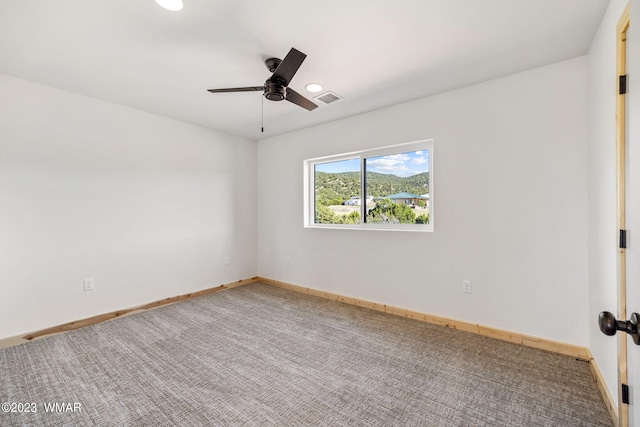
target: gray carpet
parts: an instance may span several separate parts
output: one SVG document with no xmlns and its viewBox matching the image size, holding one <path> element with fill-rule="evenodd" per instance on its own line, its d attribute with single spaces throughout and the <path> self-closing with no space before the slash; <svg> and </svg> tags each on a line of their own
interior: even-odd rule
<svg viewBox="0 0 640 427">
<path fill-rule="evenodd" d="M 500 341 L 255 283 L 39 340 L 0 351 L 0 402 L 36 403 L 37 413 L 0 413 L 0 425 L 89 425 L 272 426 L 612 426 L 611 422 L 586 362 Z M 71 403 L 57 408 L 63 412 L 45 412 L 44 403 Z M 81 412 L 71 412 L 77 401 Z"/>
</svg>

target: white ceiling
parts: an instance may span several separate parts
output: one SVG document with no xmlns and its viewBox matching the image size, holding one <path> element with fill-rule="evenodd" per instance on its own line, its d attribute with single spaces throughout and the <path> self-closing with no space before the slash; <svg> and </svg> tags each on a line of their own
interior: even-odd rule
<svg viewBox="0 0 640 427">
<path fill-rule="evenodd" d="M 314 1 L 292 0 L 184 0 L 184 10 L 170 13 L 151 0 L 0 0 L 0 72 L 100 99 L 257 140 L 326 122 L 586 54 L 609 0 L 332 0 Z M 210 94 L 205 89 L 244 86 L 261 86 L 270 75 L 262 61 L 271 56 L 283 58 L 292 46 L 309 55 L 289 85 L 304 96 L 313 97 L 304 88 L 308 82 L 318 82 L 345 99 L 329 105 L 321 104 L 312 113 L 291 103 L 264 100 L 264 134 L 261 130 L 261 92 Z"/>
</svg>

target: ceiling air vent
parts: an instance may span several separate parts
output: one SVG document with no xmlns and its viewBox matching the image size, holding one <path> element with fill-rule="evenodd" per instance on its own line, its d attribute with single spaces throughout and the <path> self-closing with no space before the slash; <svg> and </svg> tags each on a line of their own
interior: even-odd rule
<svg viewBox="0 0 640 427">
<path fill-rule="evenodd" d="M 313 98 L 315 99 L 322 102 L 326 104 L 329 104 L 344 98 L 330 91 Z"/>
</svg>

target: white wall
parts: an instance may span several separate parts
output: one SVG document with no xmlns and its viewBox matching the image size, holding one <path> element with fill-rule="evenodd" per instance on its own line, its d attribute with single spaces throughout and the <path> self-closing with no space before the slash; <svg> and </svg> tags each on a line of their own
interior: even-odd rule
<svg viewBox="0 0 640 427">
<path fill-rule="evenodd" d="M 587 307 L 587 104 L 588 98 L 587 57 L 575 59 L 266 140 L 258 142 L 258 185 L 259 275 L 332 292 L 579 345 L 588 346 Z M 303 159 L 416 140 L 434 137 L 435 233 L 421 233 L 311 229 L 303 229 Z M 473 280 L 473 294 L 463 294 L 461 290 L 462 279 Z M 292 265 L 285 264 L 286 256 L 292 256 Z"/>
<path fill-rule="evenodd" d="M 257 270 L 256 189 L 256 146 L 255 142 L 10 77 L 0 75 L 0 262 L 0 339 L 102 313 L 206 288 L 255 275 Z M 83 292 L 83 278 L 95 278 L 95 291 Z M 231 266 L 223 266 L 224 256 L 230 256 Z"/>
<path fill-rule="evenodd" d="M 597 316 L 602 311 L 617 313 L 617 256 L 616 175 L 616 132 L 615 128 L 616 106 L 616 26 L 622 12 L 627 4 L 627 0 L 612 0 L 590 48 L 589 55 L 589 229 L 589 322 L 590 348 L 596 362 L 614 399 L 617 401 L 617 354 L 616 339 L 603 335 L 598 327 Z"/>
</svg>

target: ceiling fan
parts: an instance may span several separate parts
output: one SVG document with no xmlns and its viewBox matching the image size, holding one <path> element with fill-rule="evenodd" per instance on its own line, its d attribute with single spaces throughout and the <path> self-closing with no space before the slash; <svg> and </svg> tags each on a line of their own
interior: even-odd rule
<svg viewBox="0 0 640 427">
<path fill-rule="evenodd" d="M 265 65 L 273 75 L 265 81 L 264 86 L 255 86 L 234 88 L 212 89 L 208 89 L 209 92 L 214 93 L 240 92 L 255 91 L 263 91 L 266 99 L 273 101 L 278 101 L 285 100 L 311 111 L 318 107 L 312 102 L 292 89 L 288 87 L 291 80 L 305 59 L 307 55 L 294 48 L 292 48 L 283 60 L 276 58 L 269 58 L 265 60 Z"/>
</svg>

